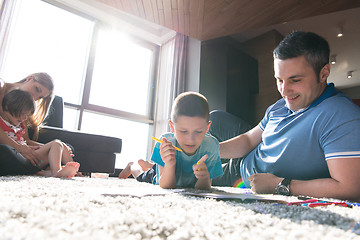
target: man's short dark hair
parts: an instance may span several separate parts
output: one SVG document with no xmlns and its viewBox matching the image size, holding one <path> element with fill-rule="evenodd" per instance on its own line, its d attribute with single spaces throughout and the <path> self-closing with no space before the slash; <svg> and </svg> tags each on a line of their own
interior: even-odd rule
<svg viewBox="0 0 360 240">
<path fill-rule="evenodd" d="M 294 31 L 285 37 L 275 49 L 274 48 L 273 54 L 274 58 L 282 60 L 304 56 L 308 62 L 313 68 L 316 74 L 319 75 L 321 70 L 325 65 L 329 63 L 330 48 L 328 42 L 322 37 L 314 33 L 310 32 Z"/>
<path fill-rule="evenodd" d="M 34 100 L 30 93 L 27 92 L 22 90 L 16 89 L 9 92 L 5 95 L 3 99 L 2 104 L 3 111 L 7 111 L 13 116 L 18 117 L 23 113 L 28 110 L 32 115 L 34 113 L 36 105 Z"/>
<path fill-rule="evenodd" d="M 178 117 L 182 116 L 195 117 L 195 116 L 202 117 L 207 121 L 209 121 L 209 107 L 207 99 L 202 95 L 200 93 L 192 92 L 185 92 L 180 94 L 179 94 L 174 101 L 171 114 L 171 119 L 174 123 L 177 121 Z"/>
</svg>

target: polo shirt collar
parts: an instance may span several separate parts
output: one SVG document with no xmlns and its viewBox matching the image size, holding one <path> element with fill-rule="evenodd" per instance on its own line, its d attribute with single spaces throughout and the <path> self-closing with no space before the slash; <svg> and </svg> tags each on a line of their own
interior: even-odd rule
<svg viewBox="0 0 360 240">
<path fill-rule="evenodd" d="M 333 83 L 328 83 L 325 89 L 318 99 L 315 100 L 307 109 L 314 107 L 326 99 L 332 96 L 337 93 L 338 93 L 338 91 L 335 87 Z"/>
<path fill-rule="evenodd" d="M 328 83 L 322 94 L 308 107 L 297 111 L 295 112 L 287 108 L 286 104 L 285 102 L 285 107 L 289 112 L 291 115 L 293 114 L 297 115 L 296 114 L 304 112 L 314 107 L 319 104 L 326 99 L 332 96 L 337 93 L 338 93 L 338 89 L 337 91 L 333 83 Z"/>
</svg>

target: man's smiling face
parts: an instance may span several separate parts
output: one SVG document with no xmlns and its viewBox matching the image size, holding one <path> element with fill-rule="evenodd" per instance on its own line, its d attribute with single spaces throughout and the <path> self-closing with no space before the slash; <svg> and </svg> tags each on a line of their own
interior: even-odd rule
<svg viewBox="0 0 360 240">
<path fill-rule="evenodd" d="M 286 102 L 288 108 L 293 111 L 297 111 L 306 108 L 312 104 L 322 93 L 326 86 L 326 81 L 328 76 L 330 72 L 330 69 L 328 64 L 321 70 L 319 78 L 316 74 L 314 70 L 311 65 L 307 62 L 304 56 L 299 56 L 301 57 L 292 58 L 284 60 L 274 59 L 274 68 L 275 76 L 277 83 L 277 87 L 279 92 Z"/>
</svg>

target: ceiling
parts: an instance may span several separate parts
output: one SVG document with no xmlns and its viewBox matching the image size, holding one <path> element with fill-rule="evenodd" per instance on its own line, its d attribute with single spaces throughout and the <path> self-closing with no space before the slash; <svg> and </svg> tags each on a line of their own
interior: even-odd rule
<svg viewBox="0 0 360 240">
<path fill-rule="evenodd" d="M 355 8 L 313 17 L 306 18 L 301 20 L 297 20 L 286 23 L 255 29 L 232 35 L 232 37 L 241 42 L 245 42 L 270 30 L 274 29 L 281 33 L 284 36 L 295 30 L 309 31 L 317 33 L 327 39 L 329 43 L 331 51 L 330 55 L 336 55 L 336 64 L 331 65 L 331 73 L 328 79 L 328 82 L 334 82 L 338 88 L 348 88 L 356 86 L 360 86 L 360 8 Z M 339 39 L 336 35 L 338 26 L 342 26 L 343 30 L 344 36 Z M 348 79 L 346 75 L 348 71 L 353 71 L 351 79 Z"/>
<path fill-rule="evenodd" d="M 242 43 L 270 30 L 274 29 L 285 35 L 294 30 L 313 31 L 326 38 L 329 42 L 332 53 L 337 55 L 337 63 L 333 65 L 329 81 L 335 82 L 337 87 L 346 88 L 360 85 L 360 0 L 354 0 L 257 0 L 132 0 L 95 0 L 98 2 L 125 13 L 165 27 L 202 41 L 225 36 L 230 36 Z M 338 26 L 343 26 L 344 35 L 341 39 L 336 37 L 336 30 Z M 353 78 L 347 80 L 346 75 L 347 71 L 353 71 Z"/>
</svg>

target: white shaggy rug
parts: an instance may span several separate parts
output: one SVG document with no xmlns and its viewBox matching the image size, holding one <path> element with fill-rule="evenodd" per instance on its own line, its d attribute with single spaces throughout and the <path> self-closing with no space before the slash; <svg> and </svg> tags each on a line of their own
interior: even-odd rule
<svg viewBox="0 0 360 240">
<path fill-rule="evenodd" d="M 349 208 L 336 206 L 313 208 L 261 202 L 245 203 L 238 201 L 226 201 L 195 197 L 164 191 L 158 187 L 145 183 L 140 183 L 132 179 L 120 180 L 116 178 L 99 178 L 79 177 L 67 180 L 62 179 L 28 176 L 12 176 L 10 177 L 0 177 L 0 239 L 136 239 L 293 239 L 360 239 L 360 207 Z M 132 189 L 134 190 L 133 195 L 145 195 L 151 192 L 156 195 L 139 197 L 124 196 Z M 236 191 L 236 189 L 218 188 L 222 190 Z"/>
</svg>

